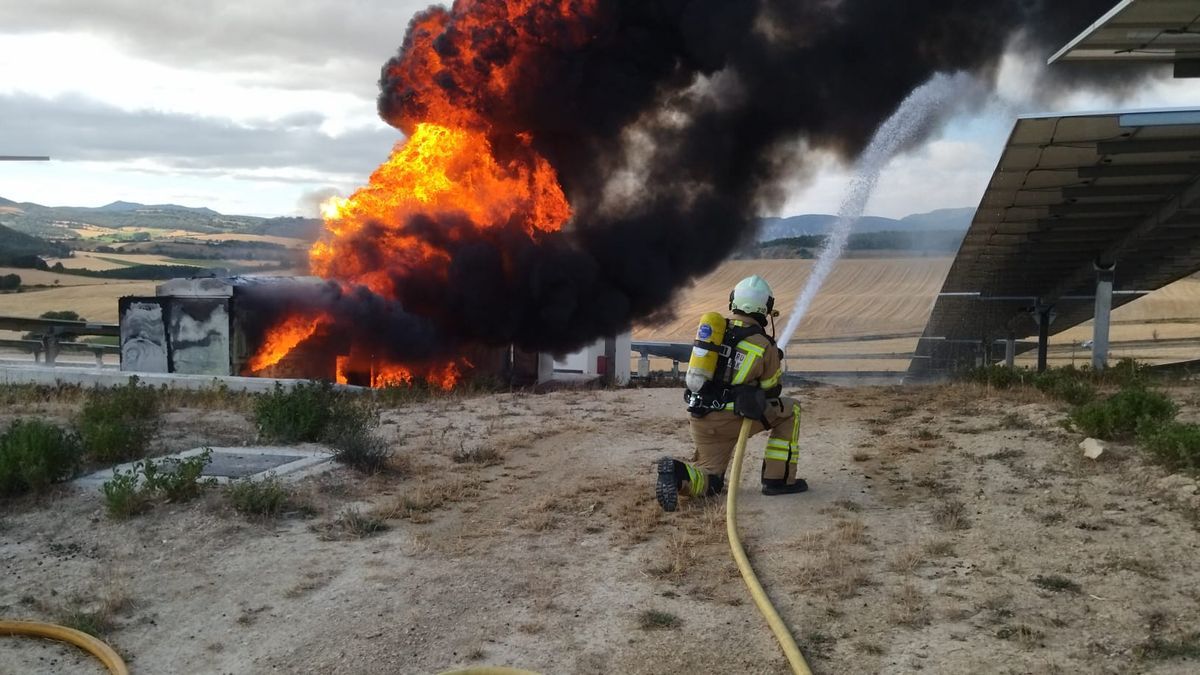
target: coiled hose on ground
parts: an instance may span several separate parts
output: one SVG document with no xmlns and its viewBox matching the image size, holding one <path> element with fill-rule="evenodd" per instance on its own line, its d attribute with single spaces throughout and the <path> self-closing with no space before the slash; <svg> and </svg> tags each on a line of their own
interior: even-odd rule
<svg viewBox="0 0 1200 675">
<path fill-rule="evenodd" d="M 756 605 L 765 618 L 786 656 L 793 672 L 797 675 L 811 675 L 811 671 L 788 629 L 767 596 L 747 558 L 737 530 L 736 516 L 738 487 L 740 483 L 741 471 L 747 444 L 754 421 L 744 418 L 732 462 L 728 484 L 726 521 L 728 538 L 734 559 Z"/>
<path fill-rule="evenodd" d="M 39 622 L 0 620 L 0 636 L 39 637 L 69 643 L 87 652 L 101 662 L 112 675 L 128 675 L 129 671 L 124 661 L 114 650 L 101 640 L 80 631 L 59 625 Z"/>
</svg>

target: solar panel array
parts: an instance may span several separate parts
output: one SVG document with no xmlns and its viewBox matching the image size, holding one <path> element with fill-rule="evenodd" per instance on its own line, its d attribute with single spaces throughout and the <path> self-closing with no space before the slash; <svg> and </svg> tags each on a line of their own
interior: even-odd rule
<svg viewBox="0 0 1200 675">
<path fill-rule="evenodd" d="M 1009 337 L 1026 338 L 1039 332 L 1030 310 L 1040 306 L 1053 306 L 1056 317 L 1049 332 L 1056 333 L 1091 319 L 1094 307 L 1095 263 L 1116 265 L 1114 308 L 1139 296 L 1130 292 L 1153 290 L 1200 270 L 1200 109 L 1145 112 L 1026 117 L 1018 120 L 939 296 L 910 368 L 912 374 L 952 367 L 981 353 L 981 345 Z"/>
<path fill-rule="evenodd" d="M 1196 60 L 1200 63 L 1200 0 L 1124 0 L 1112 10 L 1051 58 L 1050 62 L 1077 61 L 1182 62 Z M 1200 76 L 1199 71 L 1189 76 Z"/>
</svg>

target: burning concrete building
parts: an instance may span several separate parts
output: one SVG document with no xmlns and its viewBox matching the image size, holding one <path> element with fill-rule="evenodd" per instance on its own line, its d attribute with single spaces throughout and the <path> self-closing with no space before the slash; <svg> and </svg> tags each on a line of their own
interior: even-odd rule
<svg viewBox="0 0 1200 675">
<path fill-rule="evenodd" d="M 119 304 L 120 324 L 121 369 L 130 372 L 312 379 L 373 387 L 412 385 L 418 377 L 439 388 L 452 388 L 462 377 L 522 386 L 551 380 L 556 369 L 553 356 L 508 346 L 464 346 L 450 363 L 401 365 L 355 352 L 356 340 L 327 321 L 274 324 L 263 320 L 263 297 L 299 297 L 320 293 L 327 282 L 317 277 L 240 277 L 177 279 L 158 285 L 155 297 L 122 297 Z M 587 376 L 606 375 L 625 381 L 629 372 L 621 367 L 621 355 L 629 355 L 629 333 L 598 342 L 560 360 L 558 370 Z"/>
</svg>

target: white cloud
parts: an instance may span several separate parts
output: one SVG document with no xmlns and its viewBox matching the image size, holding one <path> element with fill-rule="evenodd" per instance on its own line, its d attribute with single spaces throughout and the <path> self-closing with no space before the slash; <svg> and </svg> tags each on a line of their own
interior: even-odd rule
<svg viewBox="0 0 1200 675">
<path fill-rule="evenodd" d="M 330 133 L 341 133 L 352 128 L 385 126 L 376 116 L 374 99 L 335 89 L 310 88 L 306 89 L 286 88 L 260 75 L 256 84 L 228 75 L 161 64 L 128 56 L 104 39 L 86 34 L 40 33 L 7 37 L 0 41 L 0 71 L 6 74 L 0 81 L 0 93 L 24 93 L 47 97 L 75 94 L 127 110 L 146 110 L 225 118 L 241 122 L 276 120 L 304 111 L 316 112 L 325 118 L 323 129 Z M 365 71 L 360 79 L 369 82 L 373 74 Z"/>
</svg>

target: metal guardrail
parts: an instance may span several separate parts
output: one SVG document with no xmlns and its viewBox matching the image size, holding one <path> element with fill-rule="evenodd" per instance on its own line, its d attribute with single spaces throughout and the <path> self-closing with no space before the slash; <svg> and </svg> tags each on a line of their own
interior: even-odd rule
<svg viewBox="0 0 1200 675">
<path fill-rule="evenodd" d="M 36 361 L 41 361 L 43 356 L 45 365 L 54 365 L 60 352 L 65 351 L 92 353 L 96 358 L 98 365 L 102 363 L 104 354 L 120 354 L 119 347 L 108 345 L 98 345 L 64 340 L 62 336 L 101 336 L 120 337 L 120 328 L 118 324 L 112 324 L 52 319 L 0 316 L 0 330 L 27 331 L 41 336 L 41 340 L 0 340 L 0 346 L 27 351 L 33 353 Z"/>
<path fill-rule="evenodd" d="M 103 365 L 103 356 L 112 354 L 120 355 L 120 348 L 113 345 L 107 345 L 59 341 L 57 345 L 58 353 L 66 352 L 85 353 L 91 353 L 95 358 L 98 366 Z M 35 363 L 41 362 L 43 353 L 48 353 L 45 343 L 35 340 L 22 340 L 0 339 L 0 348 L 11 349 L 34 354 Z M 48 365 L 54 365 L 48 361 Z"/>
</svg>

